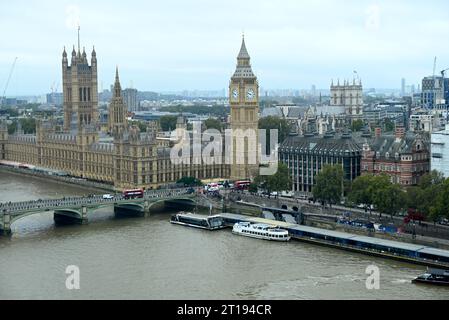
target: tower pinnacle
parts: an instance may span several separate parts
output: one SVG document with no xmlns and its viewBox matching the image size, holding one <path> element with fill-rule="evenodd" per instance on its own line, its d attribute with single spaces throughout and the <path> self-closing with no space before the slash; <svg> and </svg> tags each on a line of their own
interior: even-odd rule
<svg viewBox="0 0 449 320">
<path fill-rule="evenodd" d="M 80 27 L 78 24 L 78 51 L 80 54 Z"/>
<path fill-rule="evenodd" d="M 116 74 L 114 88 L 114 97 L 121 97 L 121 86 L 119 78 L 118 66 L 116 66 Z"/>
<path fill-rule="evenodd" d="M 238 59 L 250 59 L 250 57 L 247 50 L 245 42 L 244 33 L 242 36 L 242 43 L 240 51 L 238 57 Z"/>
</svg>

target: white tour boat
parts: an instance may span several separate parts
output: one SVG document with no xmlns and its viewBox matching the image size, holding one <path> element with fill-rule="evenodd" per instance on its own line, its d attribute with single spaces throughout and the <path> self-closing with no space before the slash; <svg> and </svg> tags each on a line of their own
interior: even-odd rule
<svg viewBox="0 0 449 320">
<path fill-rule="evenodd" d="M 289 241 L 291 237 L 289 236 L 288 231 L 280 228 L 264 224 L 253 224 L 249 222 L 242 222 L 234 224 L 232 232 L 235 234 L 259 239 L 275 241 Z"/>
</svg>

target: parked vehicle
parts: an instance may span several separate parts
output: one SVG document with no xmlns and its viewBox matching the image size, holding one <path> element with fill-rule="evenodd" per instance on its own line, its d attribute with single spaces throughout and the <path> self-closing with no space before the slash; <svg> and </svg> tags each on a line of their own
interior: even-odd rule
<svg viewBox="0 0 449 320">
<path fill-rule="evenodd" d="M 282 191 L 281 193 L 281 197 L 289 198 L 293 198 L 294 194 L 294 192 L 292 191 Z"/>
</svg>

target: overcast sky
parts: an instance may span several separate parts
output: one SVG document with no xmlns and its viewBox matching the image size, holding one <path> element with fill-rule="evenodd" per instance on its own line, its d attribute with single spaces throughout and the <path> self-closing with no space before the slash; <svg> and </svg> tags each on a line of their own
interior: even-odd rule
<svg viewBox="0 0 449 320">
<path fill-rule="evenodd" d="M 358 72 L 366 88 L 399 88 L 402 76 L 409 83 L 419 84 L 421 77 L 432 74 L 434 56 L 438 56 L 437 73 L 449 66 L 449 3 L 445 0 L 377 0 L 238 0 L 216 1 L 212 0 L 116 1 L 90 1 L 0 0 L 0 94 L 2 94 L 14 58 L 19 57 L 6 95 L 39 94 L 49 92 L 53 83 L 61 83 L 61 56 L 64 45 L 70 54 L 73 45 L 77 43 L 77 23 L 81 24 L 81 46 L 85 46 L 89 56 L 95 44 L 99 66 L 99 89 L 108 87 L 114 80 L 114 68 L 118 64 L 123 87 L 132 86 L 140 90 L 160 91 L 226 88 L 235 66 L 243 30 L 254 70 L 258 76 L 260 85 L 265 88 L 280 88 L 309 89 L 313 84 L 320 88 L 328 88 L 332 79 L 352 78 L 354 69 Z"/>
</svg>

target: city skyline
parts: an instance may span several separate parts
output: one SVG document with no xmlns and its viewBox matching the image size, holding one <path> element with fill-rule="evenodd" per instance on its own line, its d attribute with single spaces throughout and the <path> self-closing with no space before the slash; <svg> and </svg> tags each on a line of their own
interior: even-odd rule
<svg viewBox="0 0 449 320">
<path fill-rule="evenodd" d="M 19 57 L 7 91 L 6 96 L 41 94 L 47 92 L 55 85 L 61 86 L 62 76 L 59 64 L 64 46 L 69 53 L 77 44 L 77 26 L 81 24 L 81 46 L 89 56 L 94 45 L 99 59 L 99 90 L 108 89 L 114 78 L 115 66 L 120 67 L 124 87 L 133 87 L 143 91 L 221 90 L 226 87 L 234 66 L 234 60 L 228 58 L 237 52 L 243 31 L 253 61 L 252 65 L 264 88 L 310 88 L 313 84 L 318 89 L 329 88 L 332 79 L 351 79 L 357 70 L 365 88 L 400 88 L 402 77 L 410 84 L 419 83 L 423 77 L 432 74 L 434 56 L 438 57 L 436 73 L 449 66 L 449 47 L 441 39 L 449 37 L 448 6 L 444 1 L 431 1 L 436 5 L 409 4 L 404 1 L 389 2 L 385 1 L 347 1 L 344 7 L 336 1 L 284 1 L 277 3 L 247 1 L 243 4 L 233 1 L 211 5 L 204 0 L 196 0 L 188 3 L 173 1 L 149 4 L 135 0 L 131 7 L 116 3 L 76 1 L 42 1 L 36 2 L 22 1 L 12 4 L 0 4 L 0 27 L 9 31 L 4 34 L 3 49 L 0 55 L 0 88 L 3 92 L 14 58 Z"/>
</svg>

